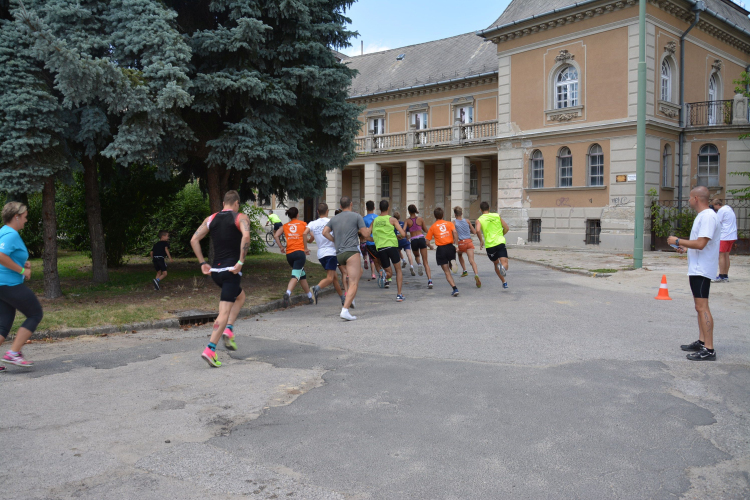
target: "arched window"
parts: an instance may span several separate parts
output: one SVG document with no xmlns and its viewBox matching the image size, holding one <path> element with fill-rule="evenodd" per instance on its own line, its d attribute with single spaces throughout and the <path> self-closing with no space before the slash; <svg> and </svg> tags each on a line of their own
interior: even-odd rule
<svg viewBox="0 0 750 500">
<path fill-rule="evenodd" d="M 588 177 L 589 186 L 604 186 L 604 156 L 603 151 L 600 145 L 595 144 L 590 147 L 588 156 L 589 168 L 589 179 Z"/>
<path fill-rule="evenodd" d="M 723 104 L 717 101 L 720 101 L 719 91 L 719 87 L 715 73 L 711 75 L 708 84 L 708 119 L 709 125 L 715 125 L 717 122 L 717 118 L 720 114 L 719 107 Z"/>
<path fill-rule="evenodd" d="M 558 109 L 572 107 L 578 105 L 578 73 L 575 67 L 570 65 L 565 67 L 560 71 L 555 79 L 555 108 Z"/>
<path fill-rule="evenodd" d="M 671 102 L 672 96 L 672 69 L 668 59 L 665 58 L 662 62 L 661 69 L 661 100 L 664 101 Z"/>
<path fill-rule="evenodd" d="M 706 144 L 700 148 L 698 156 L 697 179 L 697 185 L 709 187 L 719 187 L 719 152 L 717 147 L 712 144 Z"/>
<path fill-rule="evenodd" d="M 558 187 L 572 187 L 572 155 L 568 147 L 564 147 L 560 149 L 557 160 L 558 160 Z"/>
<path fill-rule="evenodd" d="M 665 145 L 663 153 L 662 162 L 662 187 L 672 187 L 672 154 L 670 145 Z"/>
<path fill-rule="evenodd" d="M 532 153 L 531 160 L 530 170 L 531 184 L 531 188 L 544 188 L 544 162 L 542 153 L 540 150 L 536 150 Z"/>
</svg>

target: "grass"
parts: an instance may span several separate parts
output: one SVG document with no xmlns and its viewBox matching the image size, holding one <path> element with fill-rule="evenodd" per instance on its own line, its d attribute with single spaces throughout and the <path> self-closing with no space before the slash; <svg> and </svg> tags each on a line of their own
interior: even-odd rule
<svg viewBox="0 0 750 500">
<path fill-rule="evenodd" d="M 160 291 L 154 291 L 152 281 L 156 274 L 148 257 L 130 256 L 125 266 L 109 270 L 109 282 L 95 285 L 91 280 L 91 259 L 81 253 L 62 251 L 58 258 L 58 271 L 64 296 L 55 300 L 43 299 L 43 264 L 41 259 L 31 259 L 32 278 L 27 284 L 40 298 L 44 311 L 44 318 L 38 329 L 46 330 L 107 325 L 117 325 L 170 318 L 177 311 L 195 309 L 214 311 L 218 308 L 219 289 L 209 277 L 201 274 L 195 258 L 179 258 L 168 264 L 168 275 L 162 282 Z M 242 287 L 247 297 L 245 308 L 282 297 L 291 274 L 285 256 L 277 251 L 246 257 L 243 273 Z M 309 282 L 314 284 L 325 276 L 324 269 L 315 263 L 307 263 L 306 270 Z M 24 318 L 20 313 L 14 323 L 14 329 L 21 325 Z M 294 293 L 298 293 L 302 290 L 298 286 Z"/>
<path fill-rule="evenodd" d="M 619 270 L 618 269 L 604 268 L 600 269 L 591 269 L 588 271 L 595 273 L 605 273 L 609 274 L 611 273 L 615 273 Z"/>
</svg>

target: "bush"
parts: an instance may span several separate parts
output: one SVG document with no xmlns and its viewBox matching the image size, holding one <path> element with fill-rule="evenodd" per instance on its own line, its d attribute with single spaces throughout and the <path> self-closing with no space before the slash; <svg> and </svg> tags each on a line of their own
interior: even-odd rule
<svg viewBox="0 0 750 500">
<path fill-rule="evenodd" d="M 28 200 L 25 203 L 28 209 L 27 222 L 23 230 L 19 233 L 27 248 L 30 258 L 38 258 L 42 256 L 44 245 L 43 231 L 42 208 L 42 193 L 35 193 L 28 196 Z M 6 193 L 0 193 L 0 211 L 5 204 L 7 199 Z M 4 225 L 0 219 L 0 228 Z"/>
<path fill-rule="evenodd" d="M 263 253 L 267 251 L 267 247 L 265 241 L 265 230 L 260 221 L 262 217 L 266 216 L 265 212 L 262 208 L 248 204 L 243 205 L 240 210 L 247 215 L 250 220 L 250 224 L 251 242 L 248 254 L 255 255 Z"/>
</svg>

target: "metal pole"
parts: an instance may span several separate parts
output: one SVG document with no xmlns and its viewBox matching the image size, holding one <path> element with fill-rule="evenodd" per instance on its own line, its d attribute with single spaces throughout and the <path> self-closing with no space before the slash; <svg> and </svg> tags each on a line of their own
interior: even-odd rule
<svg viewBox="0 0 750 500">
<path fill-rule="evenodd" d="M 637 139 L 636 162 L 636 187 L 634 233 L 634 250 L 633 254 L 634 268 L 642 268 L 644 236 L 645 172 L 646 115 L 646 80 L 647 76 L 646 69 L 646 0 L 639 0 L 639 48 L 637 110 Z"/>
</svg>

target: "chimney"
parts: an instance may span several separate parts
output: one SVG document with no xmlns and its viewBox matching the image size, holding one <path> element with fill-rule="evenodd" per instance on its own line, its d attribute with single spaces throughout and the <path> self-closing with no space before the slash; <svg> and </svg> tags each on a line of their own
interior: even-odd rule
<svg viewBox="0 0 750 500">
<path fill-rule="evenodd" d="M 361 55 L 363 55 L 364 51 L 364 44 L 362 39 L 361 44 Z"/>
</svg>

